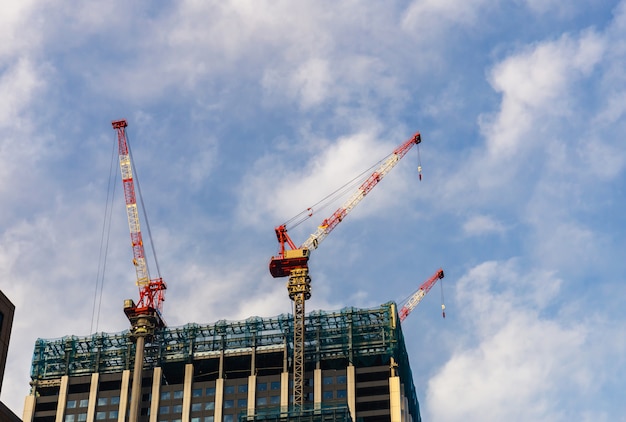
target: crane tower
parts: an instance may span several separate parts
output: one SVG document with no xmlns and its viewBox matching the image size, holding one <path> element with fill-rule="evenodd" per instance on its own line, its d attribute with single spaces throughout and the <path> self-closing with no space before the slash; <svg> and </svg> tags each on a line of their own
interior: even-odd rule
<svg viewBox="0 0 626 422">
<path fill-rule="evenodd" d="M 288 277 L 287 287 L 289 296 L 294 303 L 294 326 L 293 361 L 294 379 L 293 402 L 295 407 L 301 409 L 304 403 L 304 393 L 303 389 L 304 381 L 305 303 L 311 296 L 311 279 L 309 275 L 308 264 L 311 250 L 317 249 L 319 245 L 328 235 L 383 178 L 413 146 L 421 143 L 421 136 L 418 131 L 410 138 L 397 147 L 379 167 L 374 171 L 348 200 L 329 217 L 325 219 L 315 232 L 298 248 L 287 232 L 288 228 L 285 223 L 275 228 L 276 235 L 279 245 L 279 253 L 271 258 L 269 268 L 271 275 L 276 278 Z"/>
</svg>

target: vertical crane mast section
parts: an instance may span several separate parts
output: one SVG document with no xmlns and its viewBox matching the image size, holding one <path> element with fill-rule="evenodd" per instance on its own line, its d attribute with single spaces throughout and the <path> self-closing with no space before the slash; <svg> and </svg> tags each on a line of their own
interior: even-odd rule
<svg viewBox="0 0 626 422">
<path fill-rule="evenodd" d="M 444 273 L 442 269 L 439 269 L 436 273 L 423 283 L 420 287 L 407 301 L 402 307 L 399 312 L 400 321 L 404 321 L 410 313 L 421 301 L 424 297 L 431 289 L 436 283 L 440 279 L 444 279 Z"/>
</svg>

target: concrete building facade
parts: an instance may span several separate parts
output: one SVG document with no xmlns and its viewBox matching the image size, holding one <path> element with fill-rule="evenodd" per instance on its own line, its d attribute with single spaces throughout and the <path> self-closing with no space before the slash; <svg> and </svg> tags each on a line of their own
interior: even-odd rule
<svg viewBox="0 0 626 422">
<path fill-rule="evenodd" d="M 139 417 L 140 422 L 212 422 L 301 420 L 421 422 L 419 408 L 405 346 L 394 302 L 370 309 L 347 308 L 338 312 L 313 312 L 307 315 L 306 325 L 305 406 L 296 410 L 291 402 L 293 380 L 291 376 L 293 321 L 289 314 L 267 319 L 255 317 L 236 322 L 220 321 L 211 325 L 189 324 L 183 327 L 163 329 L 146 345 Z M 134 351 L 134 346 L 127 332 L 113 334 L 97 334 L 84 338 L 71 336 L 53 340 L 38 340 L 35 346 L 31 375 L 31 392 L 26 401 L 23 420 L 27 422 L 77 422 L 110 421 L 123 422 L 127 420 Z"/>
<path fill-rule="evenodd" d="M 14 304 L 0 290 L 0 394 L 2 390 L 4 374 L 7 360 L 15 308 Z M 6 406 L 0 401 L 0 420 L 4 422 L 16 422 L 21 420 Z"/>
</svg>

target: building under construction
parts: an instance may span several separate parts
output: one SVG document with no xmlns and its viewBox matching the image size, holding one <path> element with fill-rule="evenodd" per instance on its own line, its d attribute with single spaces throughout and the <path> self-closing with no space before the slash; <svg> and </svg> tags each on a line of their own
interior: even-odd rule
<svg viewBox="0 0 626 422">
<path fill-rule="evenodd" d="M 294 325 L 292 314 L 269 318 L 253 317 L 243 321 L 222 321 L 209 325 L 188 324 L 182 327 L 159 329 L 145 345 L 139 417 L 140 422 L 184 422 L 275 421 L 422 421 L 402 332 L 395 303 L 389 303 L 369 309 L 346 308 L 338 312 L 315 311 L 306 315 L 304 405 L 293 406 L 292 383 Z M 70 336 L 53 340 L 36 340 L 31 371 L 31 391 L 25 402 L 24 422 L 127 421 L 136 345 L 130 331 L 112 334 L 100 333 L 87 337 Z"/>
</svg>

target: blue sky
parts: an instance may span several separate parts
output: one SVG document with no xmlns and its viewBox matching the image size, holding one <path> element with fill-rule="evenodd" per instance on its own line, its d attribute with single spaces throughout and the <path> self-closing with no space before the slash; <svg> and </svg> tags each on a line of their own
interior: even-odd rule
<svg viewBox="0 0 626 422">
<path fill-rule="evenodd" d="M 111 154 L 115 137 L 110 121 L 125 118 L 162 273 L 169 287 L 164 312 L 170 326 L 277 315 L 291 310 L 284 280 L 271 279 L 266 264 L 278 248 L 273 229 L 382 158 L 416 131 L 420 131 L 424 181 L 418 181 L 415 148 L 312 255 L 313 296 L 307 310 L 373 306 L 405 297 L 442 266 L 448 318 L 441 319 L 439 287 L 435 287 L 403 325 L 424 420 L 435 421 L 593 421 L 624 420 L 626 377 L 623 295 L 626 270 L 623 212 L 626 196 L 626 149 L 621 145 L 626 123 L 626 1 L 426 0 L 363 3 L 319 1 L 158 2 L 117 0 L 81 5 L 44 1 L 5 2 L 0 10 L 0 287 L 17 307 L 1 400 L 19 414 L 28 391 L 30 361 L 35 339 L 90 334 Z M 98 331 L 117 332 L 127 329 L 122 300 L 137 297 L 123 201 L 118 188 L 114 208 Z M 317 215 L 289 233 L 300 244 L 326 215 Z"/>
</svg>

